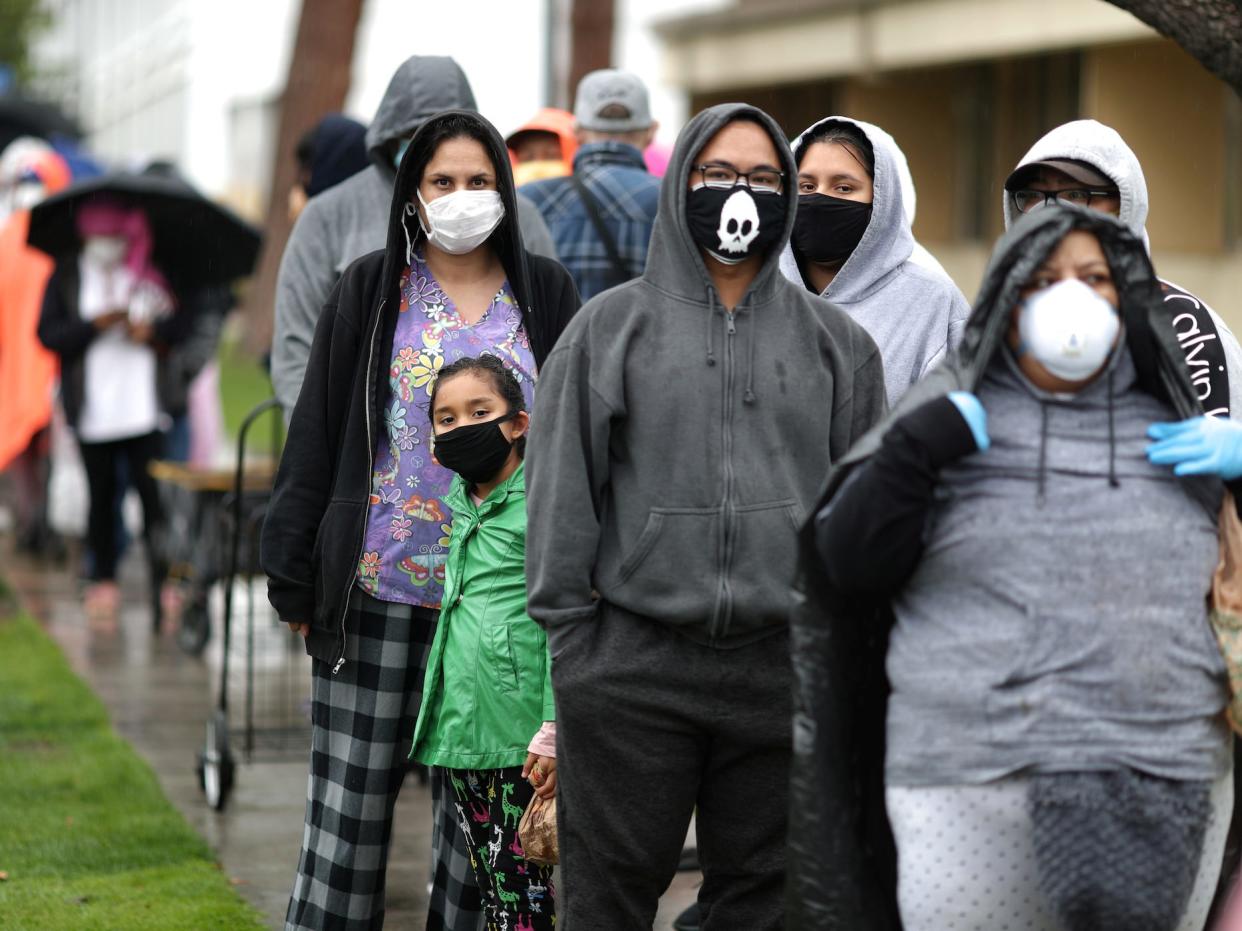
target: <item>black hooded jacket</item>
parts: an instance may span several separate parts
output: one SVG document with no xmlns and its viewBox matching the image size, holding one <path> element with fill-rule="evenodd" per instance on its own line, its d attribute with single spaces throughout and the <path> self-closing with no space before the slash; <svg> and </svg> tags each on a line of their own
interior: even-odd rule
<svg viewBox="0 0 1242 931">
<path fill-rule="evenodd" d="M 467 120 L 484 130 L 506 214 L 489 241 L 501 261 L 518 304 L 536 363 L 540 368 L 580 302 L 570 275 L 558 262 L 526 252 L 517 226 L 515 191 L 507 151 L 499 133 L 477 113 L 453 109 L 429 118 L 416 132 L 396 178 L 385 249 L 360 257 L 344 271 L 319 318 L 301 391 L 292 418 L 261 540 L 261 564 L 269 579 L 269 599 L 283 621 L 311 623 L 307 652 L 320 659 L 336 663 L 344 657 L 347 605 L 361 551 L 368 511 L 374 451 L 388 392 L 387 383 L 399 306 L 399 280 L 407 259 L 403 208 L 414 198 L 418 180 L 412 176 L 417 154 L 443 119 Z M 418 223 L 409 223 L 416 244 L 425 237 Z"/>
<path fill-rule="evenodd" d="M 1099 212 L 1049 207 L 1021 218 L 996 246 L 959 348 L 903 398 L 901 403 L 834 467 L 800 540 L 800 585 L 790 633 L 795 673 L 794 763 L 792 771 L 787 926 L 793 930 L 892 931 L 901 927 L 896 895 L 896 853 L 884 802 L 884 759 L 888 684 L 884 663 L 893 619 L 887 592 L 863 596 L 846 594 L 832 585 L 818 560 L 814 519 L 859 464 L 869 460 L 895 425 L 912 411 L 955 390 L 974 392 L 1005 336 L 1022 287 L 1067 233 L 1078 228 L 1098 236 L 1113 274 L 1139 387 L 1168 403 L 1182 419 L 1203 414 L 1144 247 L 1124 224 Z M 1208 507 L 1217 500 L 1216 479 L 1185 480 L 1187 489 Z"/>
</svg>

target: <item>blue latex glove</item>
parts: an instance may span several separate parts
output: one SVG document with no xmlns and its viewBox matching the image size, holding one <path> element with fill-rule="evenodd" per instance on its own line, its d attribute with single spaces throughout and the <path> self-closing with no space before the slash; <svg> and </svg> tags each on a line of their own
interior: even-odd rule
<svg viewBox="0 0 1242 931">
<path fill-rule="evenodd" d="M 1154 465 L 1174 465 L 1174 473 L 1179 476 L 1210 475 L 1229 481 L 1242 477 L 1242 424 L 1223 418 L 1200 416 L 1185 421 L 1169 423 L 1154 423 L 1147 429 L 1148 436 L 1156 442 L 1147 447 L 1147 457 Z"/>
<path fill-rule="evenodd" d="M 957 408 L 959 412 L 969 427 L 979 451 L 986 451 L 990 446 L 990 439 L 987 428 L 987 414 L 981 403 L 975 395 L 969 392 L 959 390 L 950 392 L 947 397 Z"/>
</svg>

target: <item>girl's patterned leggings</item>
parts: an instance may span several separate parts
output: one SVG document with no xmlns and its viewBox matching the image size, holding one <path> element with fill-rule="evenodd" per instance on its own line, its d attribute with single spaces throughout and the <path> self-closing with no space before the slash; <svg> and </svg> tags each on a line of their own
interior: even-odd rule
<svg viewBox="0 0 1242 931">
<path fill-rule="evenodd" d="M 531 863 L 526 860 L 518 834 L 520 820 L 533 795 L 533 788 L 522 778 L 520 767 L 488 770 L 435 769 L 445 782 L 443 797 L 453 800 L 463 832 L 466 836 L 486 915 L 487 931 L 549 931 L 555 927 L 554 891 L 552 885 L 553 867 Z"/>
</svg>

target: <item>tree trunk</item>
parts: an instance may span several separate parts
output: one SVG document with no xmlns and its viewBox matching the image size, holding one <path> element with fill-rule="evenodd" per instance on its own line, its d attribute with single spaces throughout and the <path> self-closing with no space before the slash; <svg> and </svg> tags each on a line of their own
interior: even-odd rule
<svg viewBox="0 0 1242 931">
<path fill-rule="evenodd" d="M 570 65 L 568 77 L 567 98 L 572 109 L 577 86 L 584 75 L 595 70 L 611 67 L 614 24 L 614 0 L 572 0 L 570 48 Z"/>
<path fill-rule="evenodd" d="M 1143 22 L 1174 41 L 1212 73 L 1231 86 L 1242 97 L 1242 0 L 1107 0 L 1112 4 L 1130 13 Z"/>
<path fill-rule="evenodd" d="M 269 347 L 273 329 L 275 288 L 280 261 L 291 229 L 287 211 L 288 191 L 296 179 L 297 167 L 294 152 L 299 139 L 326 114 L 341 110 L 349 88 L 355 39 L 365 0 L 303 0 L 286 85 L 281 97 L 277 141 L 273 155 L 270 195 L 264 227 L 264 244 L 256 274 L 251 281 L 244 304 L 248 348 L 258 355 Z"/>
</svg>

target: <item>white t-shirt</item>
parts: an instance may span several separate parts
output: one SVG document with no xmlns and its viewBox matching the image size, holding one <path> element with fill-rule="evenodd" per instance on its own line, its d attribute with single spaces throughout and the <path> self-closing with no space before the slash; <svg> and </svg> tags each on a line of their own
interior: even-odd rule
<svg viewBox="0 0 1242 931">
<path fill-rule="evenodd" d="M 156 390 L 156 354 L 150 346 L 137 344 L 130 340 L 123 326 L 117 325 L 98 335 L 85 353 L 84 401 L 78 425 L 78 436 L 86 442 L 107 442 L 142 436 L 158 429 L 160 416 Z M 80 258 L 79 315 L 87 322 L 111 310 L 128 308 L 134 321 L 151 322 L 172 311 L 172 301 L 163 290 L 150 281 L 136 284 L 133 274 L 123 266 L 105 269 Z"/>
</svg>

